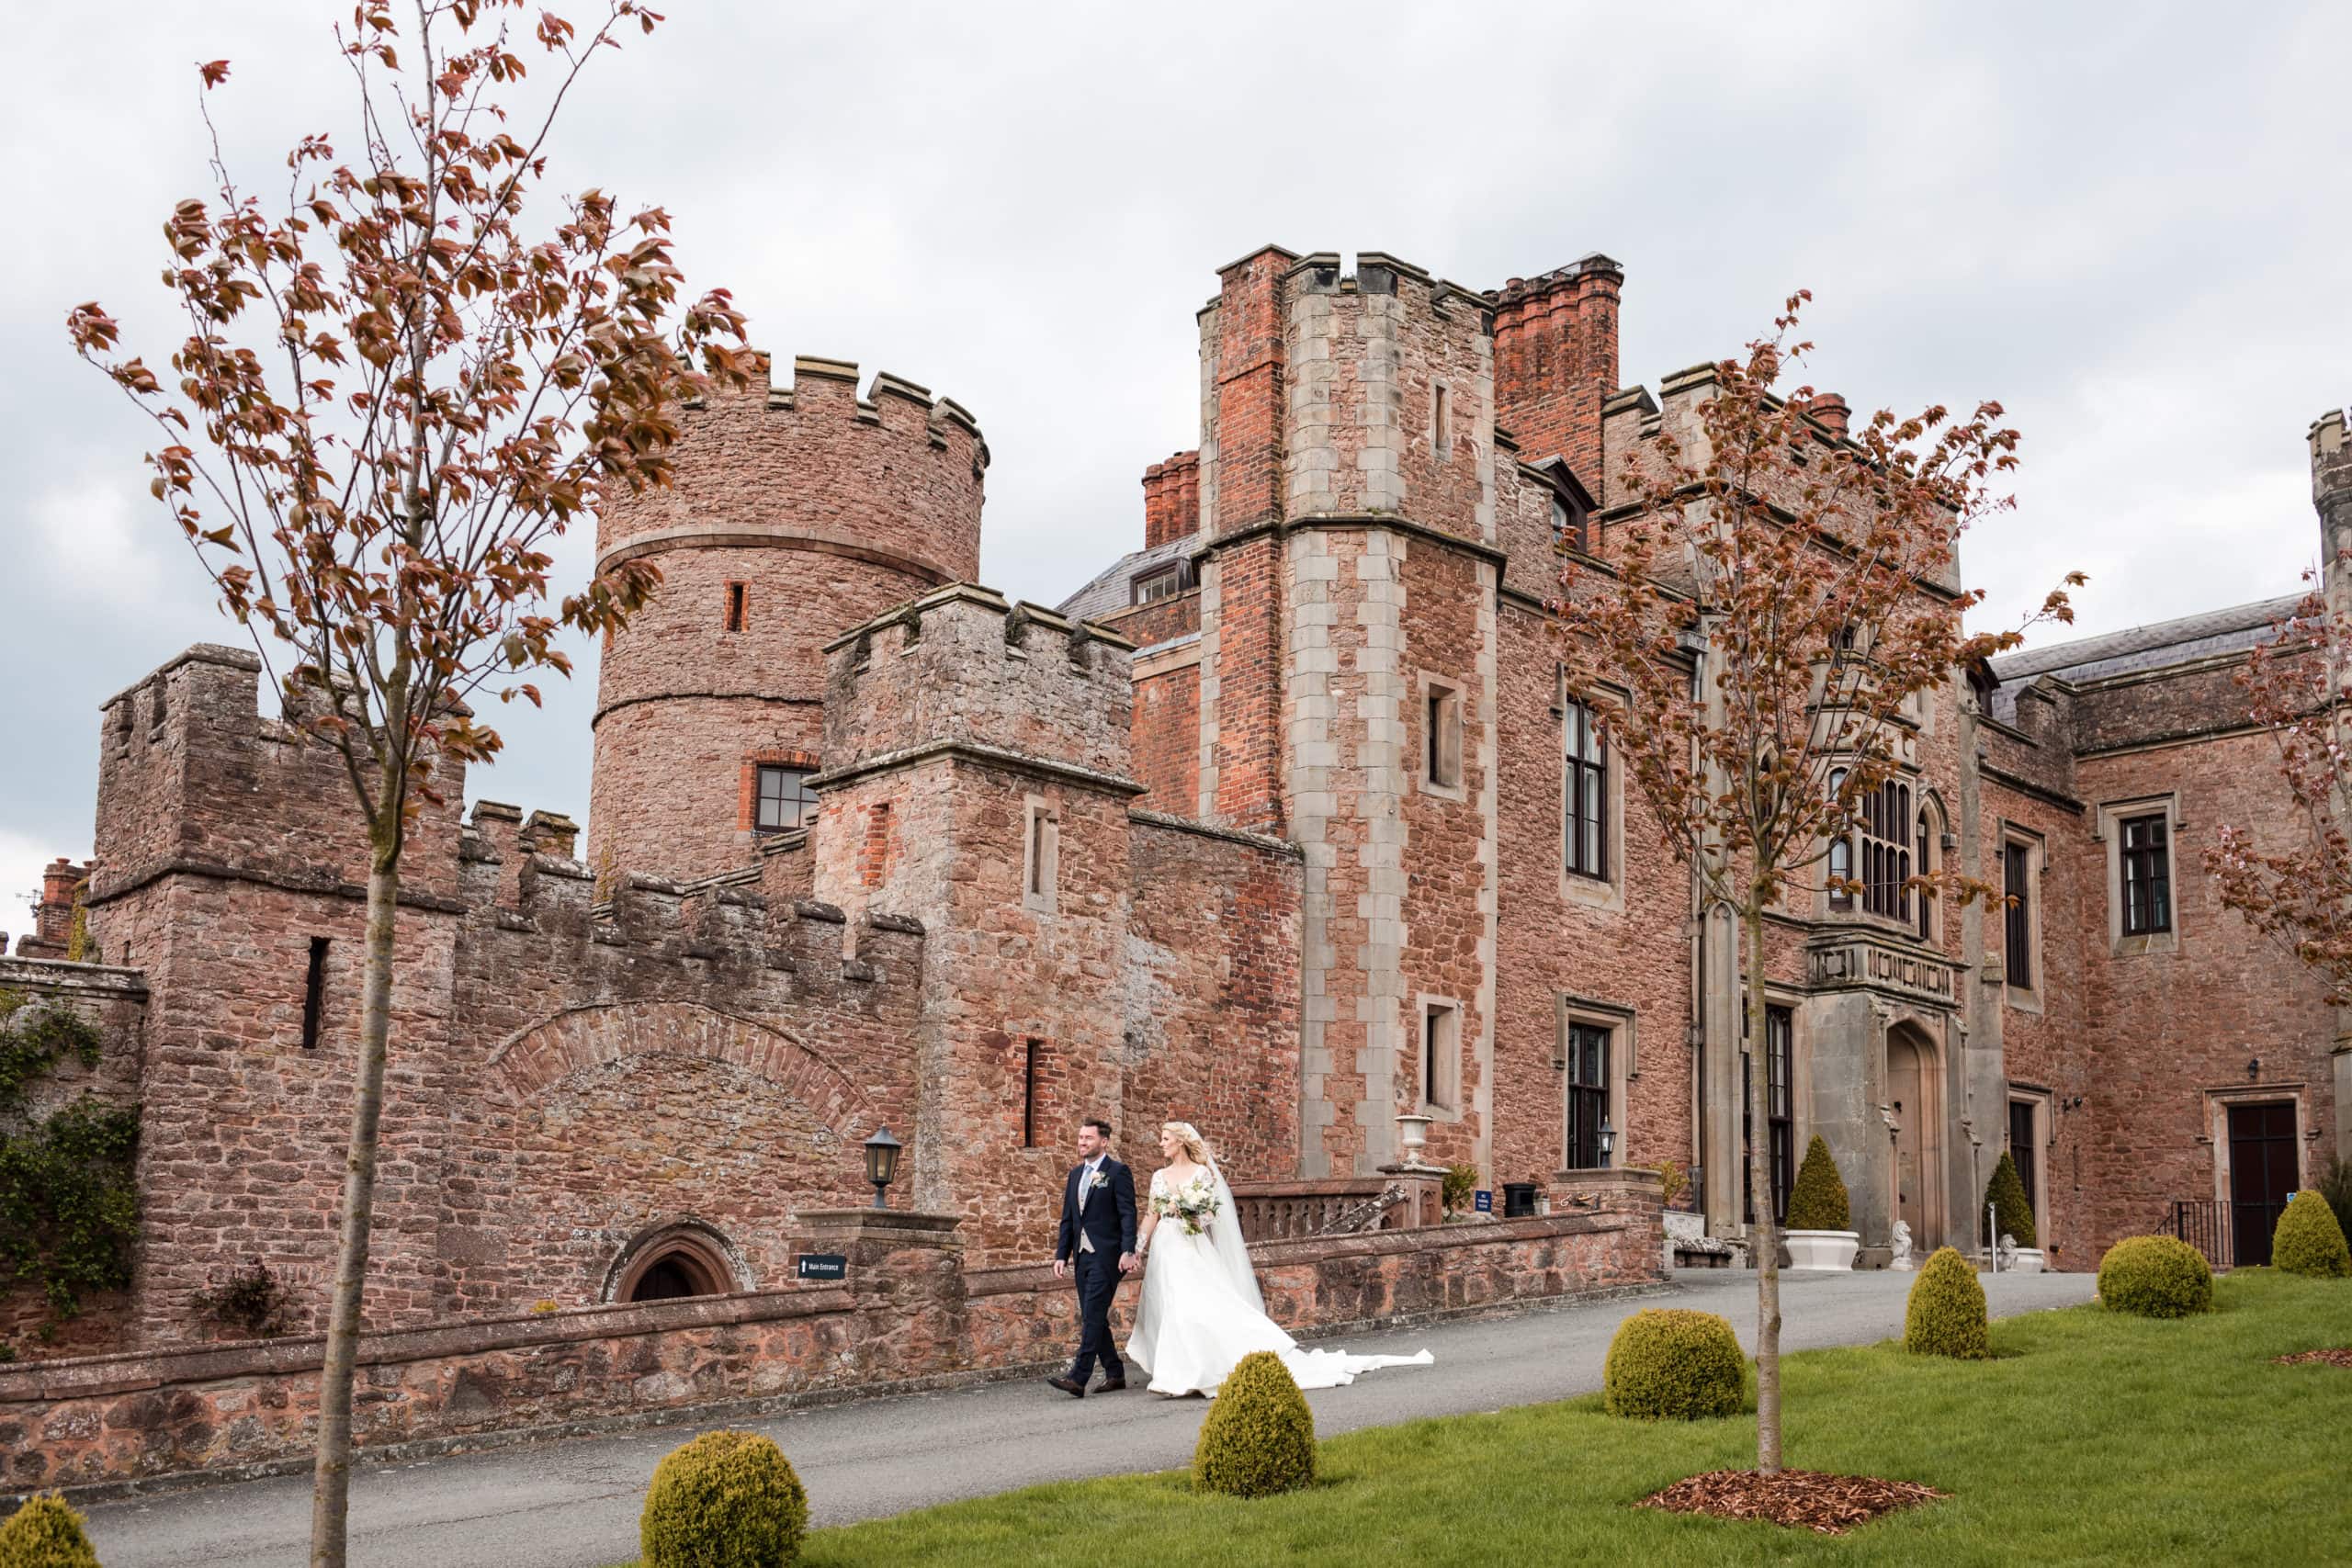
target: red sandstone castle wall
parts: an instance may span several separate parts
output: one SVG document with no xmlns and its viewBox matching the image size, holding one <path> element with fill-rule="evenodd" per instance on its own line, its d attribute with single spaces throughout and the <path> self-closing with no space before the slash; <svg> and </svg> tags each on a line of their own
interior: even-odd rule
<svg viewBox="0 0 2352 1568">
<path fill-rule="evenodd" d="M 627 878 L 609 908 L 593 908 L 586 868 L 531 848 L 570 844 L 570 825 L 486 803 L 460 842 L 453 807 L 431 807 L 405 859 L 377 1211 L 367 1309 L 371 1325 L 409 1325 L 459 1313 L 598 1301 L 619 1247 L 647 1225 L 691 1218 L 717 1225 L 735 1246 L 745 1284 L 771 1281 L 784 1267 L 783 1229 L 796 1205 L 852 1201 L 861 1193 L 859 1142 L 884 1117 L 909 1126 L 921 937 L 886 927 L 861 933 L 859 961 L 844 962 L 839 911 L 768 909 L 757 896 L 722 890 L 683 900 L 675 886 Z M 140 1062 L 141 1228 L 130 1333 L 144 1345 L 217 1337 L 193 1297 L 257 1258 L 289 1288 L 295 1328 L 318 1321 L 333 1264 L 356 1046 L 364 869 L 333 758 L 257 716 L 251 658 L 201 650 L 166 669 L 163 723 L 107 714 L 91 925 L 103 952 L 130 951 L 152 993 Z M 316 1043 L 301 1039 L 312 940 L 327 942 Z M 153 705 L 153 681 L 124 700 Z"/>
<path fill-rule="evenodd" d="M 2227 1127 L 2208 1091 L 2264 1090 L 2255 1097 L 2301 1101 L 2302 1183 L 2317 1177 L 2335 1113 L 2329 1057 L 2335 1021 L 2318 983 L 2220 903 L 2198 860 L 2223 823 L 2250 827 L 2265 838 L 2293 833 L 2268 738 L 2241 733 L 2183 745 L 2078 759 L 2078 788 L 2088 806 L 2171 793 L 2178 801 L 2171 882 L 2176 939 L 2169 951 L 2118 952 L 2109 939 L 2107 846 L 2078 831 L 2068 847 L 2075 886 L 2090 894 L 2068 908 L 2084 958 L 2084 1010 L 2091 1027 L 2075 1047 L 2088 1135 L 2093 1245 L 2158 1227 L 2174 1200 L 2217 1197 L 2215 1136 L 2226 1149 Z M 2185 682 L 2180 695 L 2196 709 L 2196 682 Z"/>
<path fill-rule="evenodd" d="M 1627 793 L 1614 880 L 1591 886 L 1564 875 L 1565 787 L 1555 631 L 1547 616 L 1517 603 L 1506 603 L 1502 613 L 1497 732 L 1502 752 L 1498 803 L 1495 1120 L 1490 1181 L 1547 1180 L 1566 1161 L 1566 1074 L 1559 1063 L 1561 997 L 1634 1010 L 1636 1055 L 1617 1121 L 1620 1164 L 1692 1163 L 1688 878 L 1658 850 L 1655 827 L 1636 795 Z M 1626 1043 L 1622 1028 L 1612 1043 L 1621 1056 Z"/>
<path fill-rule="evenodd" d="M 1292 1176 L 1298 1158 L 1299 857 L 1287 845 L 1241 840 L 1177 819 L 1140 813 L 1133 818 L 1131 929 L 1123 976 L 1125 993 L 1124 1104 L 1125 1156 L 1147 1171 L 1159 1163 L 1155 1143 L 1159 1124 L 1169 1120 L 1191 1121 L 1209 1138 L 1228 1178 L 1236 1181 Z"/>
<path fill-rule="evenodd" d="M 914 1200 L 932 1212 L 959 1213 L 975 1260 L 1035 1258 L 1051 1247 L 1060 1186 L 1079 1119 L 1099 1113 L 1121 1127 L 1122 976 L 1133 893 L 1128 804 L 1141 790 L 1129 776 L 1131 680 L 1125 640 L 975 588 L 945 590 L 838 641 L 829 671 L 824 818 L 815 838 L 817 894 L 854 910 L 867 902 L 920 919 L 928 931 L 916 1049 L 922 1136 L 913 1151 Z M 1041 811 L 1052 819 L 1042 840 L 1032 817 Z M 1046 859 L 1033 874 L 1032 847 L 1043 843 Z"/>
</svg>

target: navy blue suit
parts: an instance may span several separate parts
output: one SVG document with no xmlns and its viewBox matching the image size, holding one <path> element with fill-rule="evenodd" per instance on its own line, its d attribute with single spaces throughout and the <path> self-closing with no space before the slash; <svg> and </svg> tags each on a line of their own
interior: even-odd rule
<svg viewBox="0 0 2352 1568">
<path fill-rule="evenodd" d="M 1066 1179 L 1055 1258 L 1072 1264 L 1079 1300 L 1081 1338 L 1069 1378 L 1082 1386 L 1088 1383 L 1099 1359 L 1106 1379 L 1124 1381 L 1125 1368 L 1113 1343 L 1108 1314 L 1121 1277 L 1118 1267 L 1120 1258 L 1135 1251 L 1137 1227 L 1136 1201 L 1131 1172 L 1124 1164 L 1106 1155 L 1099 1167 L 1100 1182 L 1080 1209 L 1078 1182 L 1085 1163 L 1073 1168 Z M 1081 1235 L 1092 1246 L 1081 1247 Z"/>
</svg>

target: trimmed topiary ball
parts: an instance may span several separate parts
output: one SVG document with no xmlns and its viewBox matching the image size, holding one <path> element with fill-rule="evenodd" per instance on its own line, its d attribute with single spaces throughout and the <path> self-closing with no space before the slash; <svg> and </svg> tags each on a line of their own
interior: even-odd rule
<svg viewBox="0 0 2352 1568">
<path fill-rule="evenodd" d="M 2018 1247 L 2027 1248 L 2038 1247 L 2035 1219 L 2012 1153 L 2005 1150 L 2000 1156 L 1987 1187 L 1984 1201 L 1996 1211 L 1996 1240 L 2004 1234 L 2014 1237 Z"/>
<path fill-rule="evenodd" d="M 1642 1419 L 1708 1419 L 1738 1414 L 1744 1402 L 1745 1359 L 1729 1322 L 1720 1315 L 1685 1309 L 1645 1309 L 1623 1321 L 1613 1338 L 1604 1365 L 1605 1408 L 1613 1416 Z"/>
<path fill-rule="evenodd" d="M 1792 1230 L 1845 1231 L 1850 1228 L 1848 1191 L 1824 1139 L 1816 1134 L 1810 1143 L 1788 1200 L 1786 1228 Z"/>
<path fill-rule="evenodd" d="M 778 1568 L 797 1562 L 808 1524 L 807 1494 L 787 1460 L 771 1438 L 741 1430 L 718 1430 L 704 1434 L 667 1454 L 655 1469 L 641 1517 L 640 1541 L 644 1568 Z"/>
<path fill-rule="evenodd" d="M 2098 1294 L 2108 1310 L 2156 1318 L 2179 1318 L 2211 1310 L 2213 1276 L 2206 1260 L 2195 1248 L 2177 1238 L 2161 1235 L 2127 1237 L 2111 1247 L 2102 1259 L 2098 1275 Z"/>
<path fill-rule="evenodd" d="M 83 1517 L 64 1503 L 58 1495 L 36 1494 L 0 1525 L 0 1568 L 100 1568 L 99 1561 L 83 1530 Z"/>
<path fill-rule="evenodd" d="M 2352 1253 L 2341 1225 L 2323 1193 L 2314 1189 L 2297 1191 L 2280 1216 L 2274 1233 L 2271 1261 L 2282 1271 L 2319 1278 L 2343 1278 L 2352 1274 Z"/>
<path fill-rule="evenodd" d="M 1196 1446 L 1193 1472 L 1197 1489 L 1244 1497 L 1262 1496 L 1309 1485 L 1316 1474 L 1316 1444 L 1312 1413 L 1286 1366 L 1276 1354 L 1261 1350 L 1244 1357 L 1226 1378 L 1203 1425 Z"/>
<path fill-rule="evenodd" d="M 1973 1267 L 1955 1249 L 1948 1246 L 1939 1248 L 1921 1269 L 1907 1296 L 1905 1343 L 1909 1352 L 1968 1359 L 1988 1358 L 1986 1297 Z"/>
</svg>

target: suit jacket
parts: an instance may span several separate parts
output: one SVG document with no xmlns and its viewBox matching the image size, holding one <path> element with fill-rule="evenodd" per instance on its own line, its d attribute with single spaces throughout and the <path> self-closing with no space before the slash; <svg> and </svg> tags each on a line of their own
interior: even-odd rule
<svg viewBox="0 0 2352 1568">
<path fill-rule="evenodd" d="M 1085 1162 L 1073 1167 L 1066 1178 L 1055 1256 L 1057 1260 L 1069 1259 L 1077 1254 L 1080 1232 L 1091 1239 L 1095 1252 L 1112 1261 L 1135 1250 L 1137 1229 L 1136 1202 L 1131 1171 L 1124 1164 L 1106 1155 L 1099 1170 L 1104 1183 L 1088 1199 L 1081 1214 L 1078 1200 L 1078 1180 Z"/>
</svg>

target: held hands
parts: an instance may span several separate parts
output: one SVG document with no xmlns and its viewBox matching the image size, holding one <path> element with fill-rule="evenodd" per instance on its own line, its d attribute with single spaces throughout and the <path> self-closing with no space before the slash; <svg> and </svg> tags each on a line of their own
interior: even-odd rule
<svg viewBox="0 0 2352 1568">
<path fill-rule="evenodd" d="M 1118 1266 L 1122 1275 L 1131 1274 L 1140 1270 L 1143 1266 L 1143 1255 L 1139 1252 L 1131 1252 L 1121 1255 Z"/>
</svg>

